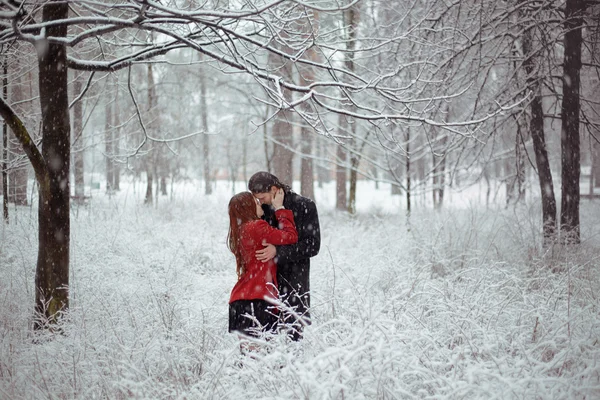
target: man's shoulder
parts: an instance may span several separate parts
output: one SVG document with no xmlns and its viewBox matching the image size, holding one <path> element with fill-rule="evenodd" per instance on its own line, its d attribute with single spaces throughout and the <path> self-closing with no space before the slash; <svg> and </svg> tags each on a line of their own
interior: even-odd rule
<svg viewBox="0 0 600 400">
<path fill-rule="evenodd" d="M 307 197 L 301 195 L 295 192 L 292 191 L 288 193 L 291 197 L 291 202 L 294 204 L 299 204 L 303 205 L 310 204 L 314 204 L 313 200 Z"/>
</svg>

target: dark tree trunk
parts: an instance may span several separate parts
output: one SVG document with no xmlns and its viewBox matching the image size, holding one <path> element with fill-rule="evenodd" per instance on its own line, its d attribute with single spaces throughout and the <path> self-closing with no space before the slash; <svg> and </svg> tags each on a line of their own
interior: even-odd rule
<svg viewBox="0 0 600 400">
<path fill-rule="evenodd" d="M 3 125 L 3 143 L 2 150 L 2 183 L 3 205 L 3 217 L 5 222 L 9 224 L 8 201 L 8 180 L 7 169 L 8 147 L 8 124 L 6 118 L 4 118 Z M 7 102 L 8 96 L 8 69 L 7 54 L 3 58 L 3 98 L 5 102 Z"/>
<path fill-rule="evenodd" d="M 557 210 L 552 177 L 552 173 L 549 162 L 544 130 L 543 110 L 542 95 L 534 59 L 532 54 L 533 42 L 532 33 L 530 29 L 524 34 L 523 46 L 525 58 L 524 65 L 527 75 L 527 80 L 528 86 L 534 95 L 530 106 L 531 108 L 530 132 L 532 138 L 541 196 L 542 206 L 543 240 L 543 246 L 545 247 L 552 243 L 556 237 L 556 218 Z"/>
<path fill-rule="evenodd" d="M 580 225 L 579 214 L 580 192 L 579 182 L 580 176 L 580 136 L 579 132 L 580 116 L 580 79 L 583 13 L 584 9 L 584 0 L 567 0 L 565 8 L 565 20 L 563 88 L 563 95 L 561 109 L 562 124 L 561 139 L 562 183 L 560 224 L 562 240 L 566 243 L 580 243 Z"/>
<path fill-rule="evenodd" d="M 519 122 L 517 132 L 515 143 L 515 165 L 516 175 L 515 177 L 517 193 L 516 204 L 525 200 L 526 192 L 525 180 L 526 178 L 525 173 L 526 175 L 525 163 L 526 151 L 524 143 L 526 139 L 523 136 L 524 132 L 522 132 Z"/>
<path fill-rule="evenodd" d="M 147 179 L 147 182 L 145 198 L 144 204 L 152 205 L 153 203 L 153 177 L 152 166 L 150 162 L 146 161 L 145 163 L 145 167 Z"/>
<path fill-rule="evenodd" d="M 357 155 L 351 155 L 350 157 L 351 161 L 351 165 L 349 183 L 348 211 L 351 214 L 355 214 L 357 210 L 356 207 L 356 202 L 357 180 L 357 172 L 360 159 Z"/>
<path fill-rule="evenodd" d="M 39 249 L 35 281 L 36 295 L 35 309 L 43 319 L 36 320 L 36 328 L 44 327 L 45 321 L 54 322 L 61 312 L 68 308 L 69 300 L 69 290 L 70 196 L 69 183 L 70 151 L 70 131 L 66 48 L 63 44 L 45 43 L 45 51 L 38 53 L 40 100 L 42 115 L 42 154 L 47 170 L 48 179 L 40 182 L 38 218 L 39 226 Z M 69 4 L 62 2 L 49 1 L 43 7 L 43 22 L 68 18 Z M 46 27 L 48 36 L 59 37 L 66 37 L 67 25 Z"/>
<path fill-rule="evenodd" d="M 74 154 L 73 155 L 73 160 L 74 164 L 73 169 L 75 188 L 75 196 L 77 200 L 82 201 L 84 194 L 84 170 L 83 147 L 83 98 L 80 98 L 73 106 L 73 140 L 72 145 Z M 82 77 L 79 76 L 74 79 L 74 97 L 79 96 L 83 88 Z"/>
</svg>

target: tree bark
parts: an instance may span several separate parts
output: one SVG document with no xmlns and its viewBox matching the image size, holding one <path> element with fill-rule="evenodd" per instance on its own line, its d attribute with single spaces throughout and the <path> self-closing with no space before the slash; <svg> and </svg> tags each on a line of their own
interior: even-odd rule
<svg viewBox="0 0 600 400">
<path fill-rule="evenodd" d="M 350 129 L 351 133 L 351 138 L 349 147 L 354 151 L 349 154 L 350 158 L 350 175 L 349 182 L 348 205 L 348 211 L 351 215 L 356 213 L 357 171 L 360 160 L 360 156 L 357 151 L 356 132 L 356 125 L 357 121 L 351 121 Z M 348 54 L 346 52 L 345 65 L 349 71 L 354 72 L 355 68 L 354 59 L 354 51 L 356 48 L 356 41 L 358 25 L 360 20 L 360 13 L 358 8 L 349 8 L 344 13 L 344 21 L 347 31 L 346 37 Z"/>
<path fill-rule="evenodd" d="M 105 162 L 106 184 L 106 192 L 110 194 L 113 192 L 114 173 L 113 168 L 113 162 L 112 158 L 114 153 L 112 145 L 113 145 L 113 125 L 112 102 L 107 97 L 105 107 Z"/>
<path fill-rule="evenodd" d="M 301 132 L 302 144 L 302 151 L 303 157 L 301 161 L 301 189 L 300 191 L 302 195 L 311 199 L 315 199 L 314 184 L 314 173 L 312 156 L 313 144 L 313 134 L 308 128 L 304 127 Z"/>
<path fill-rule="evenodd" d="M 205 194 L 208 195 L 212 194 L 212 189 L 210 171 L 210 140 L 208 122 L 208 114 L 206 96 L 206 81 L 205 76 L 206 70 L 202 70 L 200 74 L 200 109 L 203 132 L 202 144 L 203 162 L 203 171 L 205 187 Z"/>
<path fill-rule="evenodd" d="M 16 205 L 25 206 L 28 204 L 27 191 L 28 175 L 28 171 L 26 166 L 17 165 L 8 172 L 8 201 Z M 17 115 L 31 115 L 32 104 L 26 101 L 28 100 L 23 88 L 27 84 L 23 76 L 19 76 L 12 86 L 11 95 L 11 103 L 16 104 L 14 108 Z M 14 159 L 19 160 L 23 157 L 23 151 L 18 142 L 13 141 L 9 141 L 9 156 Z"/>
<path fill-rule="evenodd" d="M 41 318 L 36 319 L 35 328 L 43 328 L 47 322 L 54 322 L 69 305 L 69 256 L 70 234 L 70 201 L 69 178 L 70 156 L 70 131 L 66 47 L 62 44 L 44 42 L 38 49 L 40 101 L 42 113 L 42 153 L 49 179 L 40 181 L 38 217 L 39 225 L 39 248 L 35 282 L 36 292 L 35 308 Z M 69 4 L 58 1 L 45 2 L 42 13 L 44 22 L 68 18 Z M 67 25 L 46 27 L 48 36 L 65 37 L 67 33 Z"/>
<path fill-rule="evenodd" d="M 341 144 L 337 144 L 336 153 L 336 209 L 347 211 L 347 189 L 346 185 L 347 179 L 347 170 L 346 163 L 347 157 L 345 149 Z M 345 131 L 346 121 L 345 116 L 340 114 L 339 116 L 340 136 L 341 137 L 346 135 Z"/>
<path fill-rule="evenodd" d="M 5 117 L 3 123 L 3 128 L 2 165 L 2 183 L 3 205 L 3 216 L 4 220 L 7 224 L 9 223 L 8 200 L 8 180 L 7 169 L 8 147 L 8 124 Z M 7 54 L 3 58 L 3 99 L 6 103 L 8 99 L 8 67 Z"/>
<path fill-rule="evenodd" d="M 592 158 L 592 162 L 591 175 L 590 179 L 592 180 L 591 185 L 592 188 L 600 188 L 600 143 L 596 142 L 594 138 L 591 148 Z M 600 138 L 600 135 L 595 136 Z"/>
<path fill-rule="evenodd" d="M 152 167 L 151 163 L 147 160 L 145 163 L 145 167 L 147 180 L 146 191 L 145 197 L 144 204 L 151 205 L 153 204 L 153 176 Z"/>
<path fill-rule="evenodd" d="M 406 200 L 407 204 L 406 215 L 409 219 L 411 212 L 411 171 L 410 148 L 410 142 L 411 138 L 410 129 L 408 127 L 405 135 L 406 141 L 406 154 L 407 152 L 406 159 Z"/>
<path fill-rule="evenodd" d="M 529 89 L 533 92 L 533 97 L 530 105 L 531 111 L 531 118 L 529 124 L 533 144 L 542 204 L 543 247 L 545 247 L 551 244 L 556 239 L 556 220 L 557 210 L 552 177 L 552 173 L 549 162 L 544 130 L 543 108 L 541 88 L 539 82 L 540 77 L 535 65 L 535 59 L 533 53 L 533 42 L 532 33 L 531 29 L 525 32 L 523 42 L 524 58 L 525 56 L 524 65 L 527 75 L 527 82 Z"/>
<path fill-rule="evenodd" d="M 580 176 L 580 135 L 579 131 L 580 117 L 580 79 L 583 13 L 584 9 L 583 0 L 567 0 L 565 7 L 564 65 L 563 78 L 563 95 L 561 107 L 562 126 L 561 133 L 562 188 L 561 193 L 561 208 L 560 219 L 561 239 L 568 244 L 580 243 L 580 225 L 579 214 L 580 192 L 579 182 Z"/>
<path fill-rule="evenodd" d="M 118 98 L 119 91 L 115 89 L 115 98 L 113 104 L 114 107 L 113 112 L 113 124 L 112 145 L 111 147 L 114 155 L 118 154 L 119 145 L 121 129 L 120 127 L 121 123 L 120 110 Z M 112 170 L 112 187 L 113 191 L 120 191 L 120 169 L 119 164 L 115 161 L 115 157 L 113 157 Z"/>
<path fill-rule="evenodd" d="M 80 98 L 73 106 L 73 139 L 72 143 L 73 151 L 73 170 L 75 189 L 75 196 L 80 202 L 83 198 L 84 194 L 84 170 L 83 147 L 83 98 Z M 77 76 L 74 81 L 74 97 L 79 96 L 83 88 L 82 76 Z"/>
<path fill-rule="evenodd" d="M 272 137 L 274 141 L 272 167 L 273 165 L 273 174 L 278 177 L 280 181 L 291 186 L 293 182 L 293 152 L 290 150 L 293 145 L 293 128 L 290 122 L 293 114 L 289 111 L 280 111 L 272 128 Z"/>
</svg>

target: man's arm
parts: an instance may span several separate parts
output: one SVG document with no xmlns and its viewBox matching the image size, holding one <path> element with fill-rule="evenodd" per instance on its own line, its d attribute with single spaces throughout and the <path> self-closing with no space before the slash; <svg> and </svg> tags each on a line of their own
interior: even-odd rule
<svg viewBox="0 0 600 400">
<path fill-rule="evenodd" d="M 300 208 L 295 210 L 296 227 L 298 231 L 299 238 L 297 244 L 276 246 L 276 263 L 287 264 L 285 263 L 294 262 L 312 257 L 318 254 L 320 247 L 320 228 L 317 210 L 315 203 L 310 200 L 304 200 Z"/>
</svg>

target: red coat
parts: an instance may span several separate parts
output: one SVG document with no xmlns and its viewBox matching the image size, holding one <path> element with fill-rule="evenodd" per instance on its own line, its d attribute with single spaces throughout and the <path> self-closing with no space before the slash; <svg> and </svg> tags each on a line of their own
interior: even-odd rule
<svg viewBox="0 0 600 400">
<path fill-rule="evenodd" d="M 239 300 L 248 300 L 263 299 L 267 296 L 276 300 L 278 296 L 277 287 L 277 268 L 273 259 L 264 263 L 257 260 L 255 252 L 264 247 L 262 244 L 263 240 L 274 245 L 287 245 L 296 243 L 298 239 L 298 234 L 296 230 L 292 210 L 282 209 L 275 212 L 280 229 L 272 228 L 267 221 L 260 219 L 244 223 L 241 227 L 241 252 L 245 271 L 232 290 L 229 303 Z"/>
</svg>

